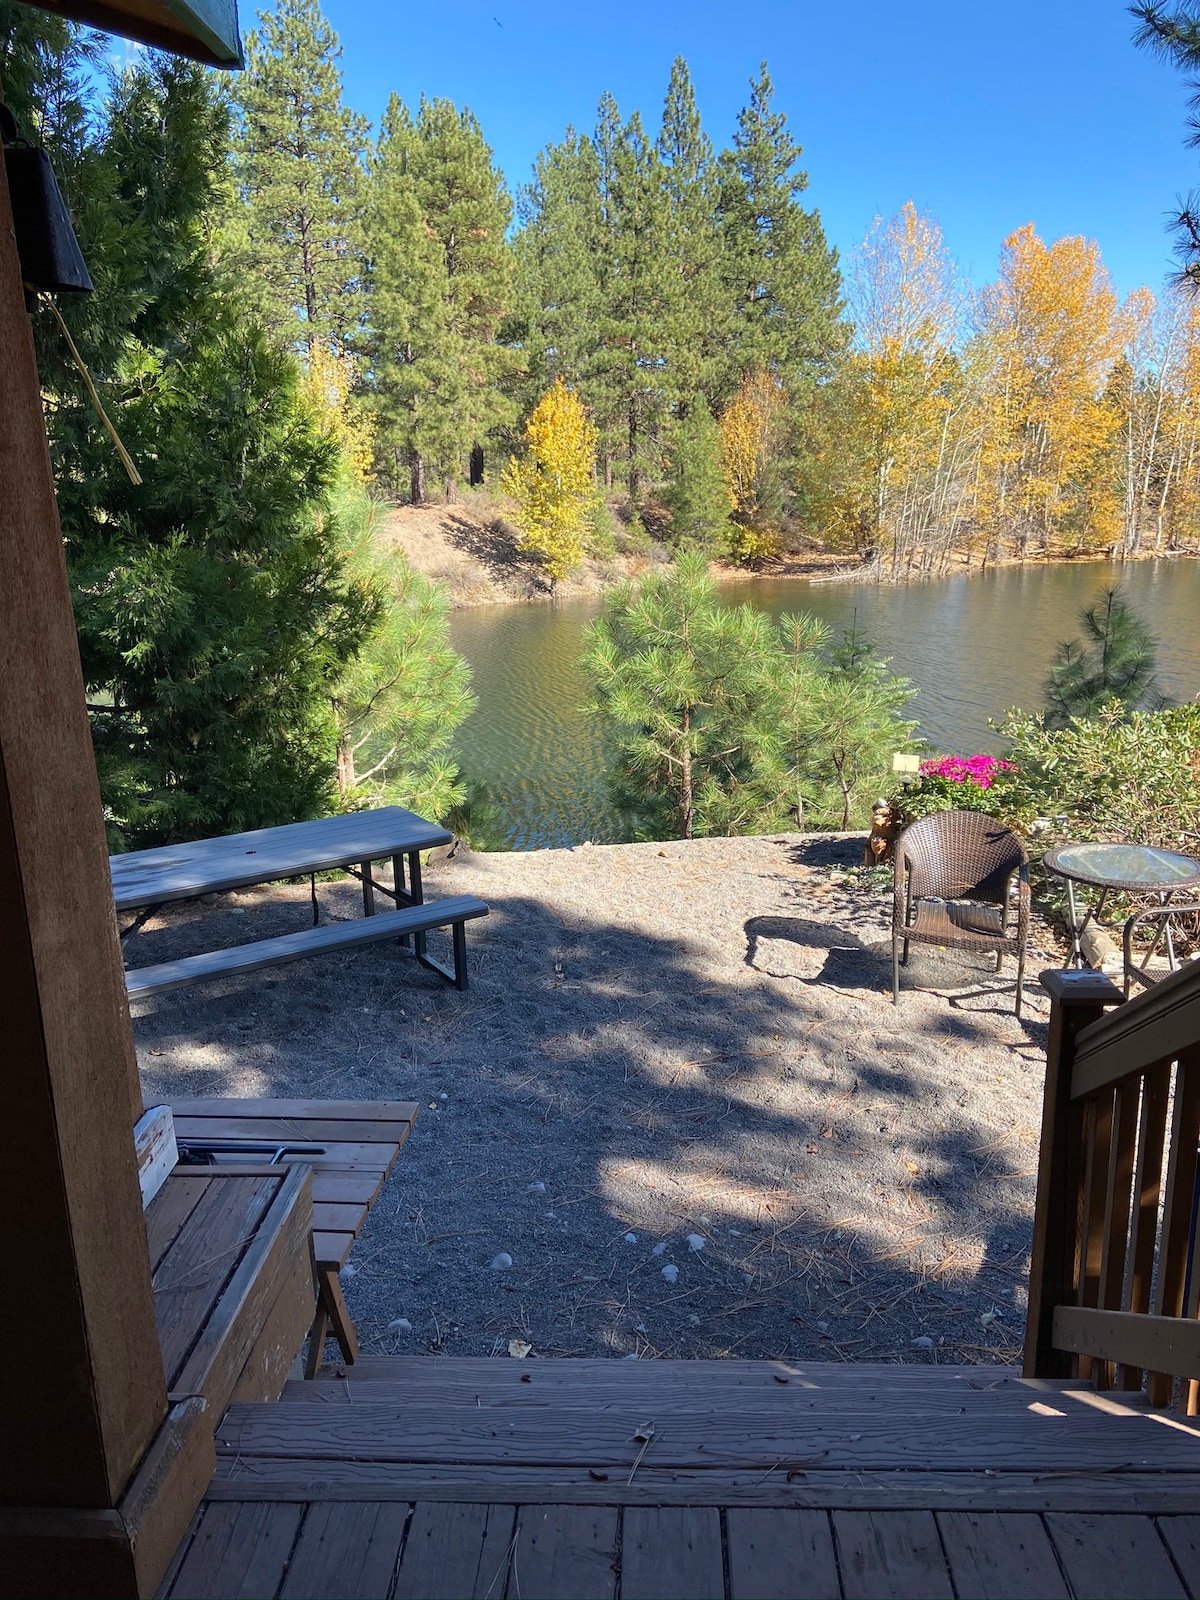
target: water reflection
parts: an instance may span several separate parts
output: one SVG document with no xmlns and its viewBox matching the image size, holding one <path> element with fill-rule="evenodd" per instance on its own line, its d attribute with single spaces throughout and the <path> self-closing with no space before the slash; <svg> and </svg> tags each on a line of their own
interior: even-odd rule
<svg viewBox="0 0 1200 1600">
<path fill-rule="evenodd" d="M 855 625 L 919 687 L 911 708 L 925 737 L 939 749 L 962 752 L 996 747 L 987 723 L 1013 705 L 1040 706 L 1042 684 L 1058 641 L 1077 632 L 1076 613 L 1113 580 L 1114 568 L 1090 564 L 1007 570 L 898 587 L 795 581 L 757 581 L 727 586 L 729 601 L 745 600 L 774 616 L 793 610 L 810 610 L 838 632 Z M 511 848 L 527 848 L 620 838 L 620 826 L 607 805 L 604 787 L 604 749 L 596 725 L 581 710 L 588 688 L 577 665 L 585 623 L 600 610 L 597 600 L 489 607 L 454 613 L 452 642 L 472 663 L 480 706 L 459 732 L 455 745 L 463 770 L 497 804 Z M 1160 675 L 1164 690 L 1177 701 L 1200 693 L 1200 562 L 1133 563 L 1120 573 L 1127 592 L 1160 639 Z"/>
</svg>

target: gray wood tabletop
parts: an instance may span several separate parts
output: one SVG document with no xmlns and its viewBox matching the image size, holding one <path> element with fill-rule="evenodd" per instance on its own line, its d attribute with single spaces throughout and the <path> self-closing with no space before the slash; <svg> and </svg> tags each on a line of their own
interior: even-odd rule
<svg viewBox="0 0 1200 1600">
<path fill-rule="evenodd" d="M 401 807 L 387 807 L 109 857 L 115 904 L 118 911 L 164 904 L 182 899 L 428 849 L 452 842 L 452 833 Z"/>
</svg>

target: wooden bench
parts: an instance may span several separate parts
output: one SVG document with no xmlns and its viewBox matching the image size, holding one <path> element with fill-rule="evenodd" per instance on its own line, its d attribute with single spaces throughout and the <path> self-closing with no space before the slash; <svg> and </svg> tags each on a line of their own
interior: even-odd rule
<svg viewBox="0 0 1200 1600">
<path fill-rule="evenodd" d="M 329 951 L 354 948 L 386 939 L 413 936 L 418 960 L 465 991 L 468 984 L 465 937 L 465 922 L 489 914 L 487 904 L 472 896 L 457 896 L 415 905 L 346 922 L 317 926 L 285 935 L 127 971 L 126 984 L 130 1000 L 167 992 L 193 983 L 253 971 Z M 424 937 L 428 931 L 445 927 L 451 928 L 453 959 L 449 968 L 428 954 Z"/>
<path fill-rule="evenodd" d="M 145 1212 L 156 1321 L 168 1393 L 173 1402 L 203 1395 L 214 1425 L 232 1400 L 271 1400 L 278 1397 L 313 1319 L 314 1293 L 308 1241 L 312 1228 L 311 1175 L 304 1167 L 276 1168 L 175 1168 L 155 1194 Z"/>
<path fill-rule="evenodd" d="M 269 1099 L 249 1100 L 221 1098 L 173 1101 L 174 1130 L 183 1159 L 199 1145 L 223 1145 L 214 1160 L 266 1162 L 275 1156 L 274 1172 L 292 1166 L 312 1169 L 312 1264 L 317 1286 L 316 1311 L 310 1331 L 306 1376 L 314 1376 L 320 1364 L 326 1336 L 332 1330 L 347 1364 L 358 1358 L 358 1338 L 343 1297 L 338 1275 L 348 1259 L 355 1240 L 412 1127 L 419 1109 L 415 1103 Z M 176 1171 L 222 1172 L 221 1166 L 181 1168 Z"/>
</svg>

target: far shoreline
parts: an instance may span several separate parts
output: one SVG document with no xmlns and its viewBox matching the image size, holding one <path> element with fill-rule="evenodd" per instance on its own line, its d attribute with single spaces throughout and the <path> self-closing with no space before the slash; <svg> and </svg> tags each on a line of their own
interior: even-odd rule
<svg viewBox="0 0 1200 1600">
<path fill-rule="evenodd" d="M 458 505 L 401 506 L 389 509 L 380 521 L 383 538 L 403 552 L 412 569 L 446 586 L 452 610 L 599 599 L 622 582 L 635 579 L 664 565 L 653 553 L 629 553 L 605 559 L 586 558 L 578 570 L 551 591 L 536 564 L 506 544 L 496 526 L 498 518 L 493 507 L 473 506 L 469 501 Z M 1199 548 L 1115 555 L 1107 551 L 1057 552 L 1024 558 L 1006 552 L 985 562 L 958 557 L 938 571 L 913 570 L 893 578 L 881 572 L 878 564 L 849 559 L 845 553 L 815 550 L 782 555 L 748 568 L 717 559 L 709 564 L 713 578 L 722 585 L 800 581 L 894 587 L 1010 569 L 1076 565 L 1124 567 L 1128 563 L 1198 559 Z"/>
</svg>

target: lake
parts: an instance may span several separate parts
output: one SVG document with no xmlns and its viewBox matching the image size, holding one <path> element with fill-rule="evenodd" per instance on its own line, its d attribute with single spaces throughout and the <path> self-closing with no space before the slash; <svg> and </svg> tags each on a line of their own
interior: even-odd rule
<svg viewBox="0 0 1200 1600">
<path fill-rule="evenodd" d="M 1043 682 L 1058 642 L 1078 633 L 1077 613 L 1114 580 L 1114 568 L 1092 563 L 1015 568 L 898 586 L 792 580 L 754 580 L 725 586 L 729 603 L 748 602 L 774 616 L 803 609 L 825 620 L 836 632 L 854 626 L 920 690 L 909 709 L 923 736 L 942 752 L 965 753 L 998 747 L 988 724 L 1011 706 L 1041 707 Z M 581 710 L 588 687 L 577 665 L 584 625 L 600 611 L 599 599 L 557 603 L 487 606 L 453 613 L 451 642 L 471 663 L 479 706 L 455 737 L 461 771 L 494 802 L 509 848 L 526 849 L 621 837 L 604 792 L 605 749 L 598 728 Z M 1127 594 L 1159 639 L 1159 670 L 1163 690 L 1175 701 L 1200 695 L 1200 561 L 1131 562 L 1119 572 Z"/>
</svg>

